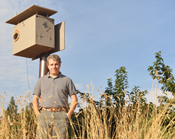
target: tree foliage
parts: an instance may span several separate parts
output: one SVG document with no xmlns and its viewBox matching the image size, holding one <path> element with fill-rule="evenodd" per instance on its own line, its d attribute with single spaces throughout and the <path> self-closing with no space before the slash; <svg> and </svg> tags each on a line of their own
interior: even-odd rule
<svg viewBox="0 0 175 139">
<path fill-rule="evenodd" d="M 108 85 L 105 89 L 105 94 L 100 97 L 103 99 L 105 99 L 105 103 L 108 107 L 109 106 L 111 105 L 111 101 L 117 108 L 120 104 L 121 105 L 123 106 L 125 103 L 125 96 L 126 96 L 128 92 L 126 90 L 128 87 L 128 77 L 127 72 L 125 67 L 123 67 L 125 66 L 121 67 L 115 71 L 115 78 L 114 87 L 112 81 L 112 79 L 111 78 L 107 79 L 107 85 Z"/>
<path fill-rule="evenodd" d="M 144 108 L 144 107 L 147 102 L 147 100 L 145 96 L 149 93 L 148 92 L 147 90 L 141 91 L 141 90 L 139 86 L 134 86 L 134 88 L 133 88 L 131 93 L 130 94 L 130 101 L 134 106 L 140 104 L 141 104 L 143 108 Z"/>
<path fill-rule="evenodd" d="M 17 109 L 18 111 L 17 106 L 18 105 L 16 105 L 14 97 L 12 96 L 9 104 L 7 108 L 6 113 L 7 114 L 11 117 L 15 117 L 17 114 Z"/>
<path fill-rule="evenodd" d="M 161 54 L 161 51 L 157 52 L 155 54 L 156 61 L 153 62 L 153 66 L 149 66 L 148 69 L 147 69 L 152 78 L 158 81 L 158 83 L 162 85 L 161 90 L 163 91 L 164 95 L 165 96 L 158 96 L 158 100 L 160 104 L 157 109 L 160 111 L 161 110 L 166 106 L 168 105 L 168 110 L 165 114 L 165 119 L 162 123 L 162 126 L 168 126 L 171 120 L 175 115 L 174 111 L 175 111 L 174 105 L 173 105 L 175 102 L 174 97 L 173 99 L 169 99 L 167 93 L 167 92 L 171 92 L 175 97 L 175 79 L 172 73 L 173 70 L 170 67 L 170 66 L 164 64 L 164 61 Z"/>
<path fill-rule="evenodd" d="M 122 106 L 125 104 L 125 97 L 127 93 L 126 90 L 127 89 L 129 85 L 128 84 L 128 77 L 127 72 L 125 67 L 123 67 L 125 66 L 121 67 L 115 71 L 115 79 L 116 77 L 115 82 L 115 84 L 113 89 L 114 91 L 112 95 L 116 104 L 116 105 L 120 102 Z"/>
<path fill-rule="evenodd" d="M 158 83 L 162 84 L 162 85 L 161 89 L 165 92 L 168 91 L 172 93 L 172 95 L 175 95 L 175 81 L 174 77 L 172 73 L 173 70 L 170 67 L 170 66 L 164 64 L 164 61 L 161 55 L 161 51 L 157 52 L 155 54 L 156 61 L 154 63 L 153 61 L 153 66 L 149 66 L 147 70 L 148 70 L 149 74 L 153 77 L 152 78 L 157 80 L 158 82 Z"/>
</svg>

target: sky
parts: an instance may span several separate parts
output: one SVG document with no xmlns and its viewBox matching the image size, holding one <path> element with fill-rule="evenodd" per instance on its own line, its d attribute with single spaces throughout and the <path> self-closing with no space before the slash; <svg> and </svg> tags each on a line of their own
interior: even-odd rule
<svg viewBox="0 0 175 139">
<path fill-rule="evenodd" d="M 31 61 L 31 59 L 12 55 L 12 33 L 14 25 L 4 23 L 14 16 L 15 12 L 18 14 L 32 5 L 36 5 L 55 10 L 58 12 L 50 17 L 55 19 L 55 24 L 65 21 L 65 50 L 56 52 L 62 59 L 61 72 L 72 79 L 76 87 L 82 92 L 88 92 L 87 85 L 90 85 L 90 91 L 98 100 L 98 96 L 104 91 L 107 86 L 107 79 L 111 78 L 115 81 L 115 71 L 122 66 L 125 66 L 128 73 L 128 78 L 129 86 L 128 91 L 131 91 L 134 86 L 140 86 L 143 90 L 147 90 L 151 93 L 146 97 L 151 101 L 155 98 L 155 81 L 153 81 L 147 70 L 148 66 L 152 66 L 155 59 L 155 52 L 161 51 L 162 56 L 166 65 L 169 65 L 173 70 L 175 67 L 174 61 L 175 57 L 175 38 L 174 40 L 175 30 L 174 26 L 175 22 L 175 1 L 171 0 L 166 1 L 164 0 L 149 0 L 145 1 L 137 0 L 97 0 L 93 1 L 89 0 L 41 0 L 14 0 L 0 0 L 0 37 L 1 35 L 0 44 L 1 51 L 0 58 L 0 62 L 1 66 L 0 71 L 0 95 L 6 95 L 6 101 L 9 101 L 12 96 L 21 96 L 28 91 L 32 92 L 39 75 L 39 59 Z M 92 91 L 91 81 L 94 86 L 94 90 Z M 158 95 L 162 94 L 160 90 L 158 90 Z"/>
</svg>

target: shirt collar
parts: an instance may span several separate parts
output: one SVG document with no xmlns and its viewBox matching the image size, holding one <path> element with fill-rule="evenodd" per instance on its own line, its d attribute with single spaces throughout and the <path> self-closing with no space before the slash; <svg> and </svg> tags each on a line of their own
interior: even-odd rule
<svg viewBox="0 0 175 139">
<path fill-rule="evenodd" d="M 57 78 L 62 77 L 62 73 L 60 71 L 57 77 L 54 78 Z M 48 79 L 49 78 L 52 78 L 50 75 L 49 71 L 47 74 Z"/>
</svg>

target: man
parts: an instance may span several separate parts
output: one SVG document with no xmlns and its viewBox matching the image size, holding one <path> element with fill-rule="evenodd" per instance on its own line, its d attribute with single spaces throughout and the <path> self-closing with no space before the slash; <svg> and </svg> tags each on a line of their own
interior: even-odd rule
<svg viewBox="0 0 175 139">
<path fill-rule="evenodd" d="M 33 108 L 38 120 L 37 132 L 36 137 L 37 139 L 44 138 L 42 139 L 48 138 L 52 138 L 50 137 L 57 139 L 61 138 L 62 139 L 66 138 L 68 124 L 67 123 L 68 118 L 70 118 L 74 111 L 76 107 L 78 100 L 76 94 L 76 90 L 74 85 L 71 79 L 64 75 L 60 72 L 61 62 L 61 58 L 57 55 L 51 55 L 47 57 L 47 66 L 49 70 L 48 74 L 40 78 L 37 82 L 33 92 L 34 97 L 33 98 Z M 70 108 L 68 112 L 66 111 L 68 107 L 68 94 L 71 98 L 72 102 Z M 38 101 L 40 97 L 41 99 L 40 105 L 42 109 L 40 114 L 38 109 L 39 107 L 39 103 Z"/>
</svg>

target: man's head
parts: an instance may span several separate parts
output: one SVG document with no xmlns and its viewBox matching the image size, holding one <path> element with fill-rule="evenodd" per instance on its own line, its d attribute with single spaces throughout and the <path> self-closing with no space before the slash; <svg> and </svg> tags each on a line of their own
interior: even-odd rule
<svg viewBox="0 0 175 139">
<path fill-rule="evenodd" d="M 49 60 L 51 59 L 55 61 L 59 61 L 57 62 L 61 63 L 61 59 L 58 55 L 54 54 L 53 55 L 49 55 L 47 58 L 47 67 L 49 64 Z"/>
<path fill-rule="evenodd" d="M 55 55 L 51 55 L 47 57 L 47 66 L 49 70 L 50 75 L 53 76 L 57 76 L 59 73 L 60 68 L 61 64 L 61 59 L 58 55 L 54 54 Z"/>
</svg>

